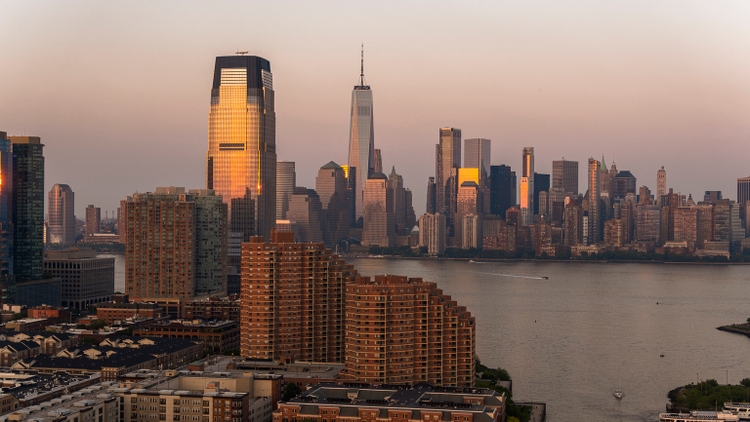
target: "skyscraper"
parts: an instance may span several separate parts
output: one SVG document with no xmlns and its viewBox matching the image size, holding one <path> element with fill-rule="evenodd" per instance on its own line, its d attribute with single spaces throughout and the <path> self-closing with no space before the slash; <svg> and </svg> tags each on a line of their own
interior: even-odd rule
<svg viewBox="0 0 750 422">
<path fill-rule="evenodd" d="M 3 291 L 0 295 L 0 302 L 5 303 L 5 293 L 6 283 L 14 272 L 13 268 L 14 264 L 14 254 L 13 201 L 13 159 L 11 143 L 5 132 L 0 132 L 0 281 Z"/>
<path fill-rule="evenodd" d="M 355 219 L 363 218 L 363 194 L 366 182 L 369 177 L 374 171 L 374 131 L 373 108 L 373 98 L 370 86 L 366 85 L 364 79 L 363 54 L 362 50 L 360 80 L 358 85 L 353 88 L 352 95 L 350 115 L 349 157 L 348 161 L 349 175 L 356 176 L 354 194 L 355 198 Z M 353 173 L 352 169 L 357 169 Z"/>
<path fill-rule="evenodd" d="M 553 160 L 552 182 L 552 188 L 561 188 L 563 193 L 568 194 L 578 195 L 578 161 L 570 161 L 563 159 L 554 161 Z"/>
<path fill-rule="evenodd" d="M 455 210 L 455 205 L 450 203 L 456 199 L 458 186 L 457 171 L 461 164 L 461 130 L 456 128 L 444 127 L 439 130 L 440 137 L 439 142 L 436 146 L 436 168 L 435 172 L 436 194 L 436 212 L 440 213 L 446 216 L 446 221 L 449 227 L 448 234 L 452 236 L 453 216 L 451 210 Z"/>
<path fill-rule="evenodd" d="M 666 172 L 663 166 L 658 170 L 657 175 L 657 197 L 656 199 L 657 203 L 660 203 L 662 196 L 666 195 L 667 191 L 666 190 L 667 185 L 666 184 Z"/>
<path fill-rule="evenodd" d="M 471 138 L 464 141 L 464 162 L 463 167 L 468 168 L 479 168 L 481 173 L 483 170 L 485 178 L 489 176 L 491 163 L 490 155 L 491 147 L 491 143 L 490 139 L 480 138 Z"/>
<path fill-rule="evenodd" d="M 746 207 L 747 203 L 750 199 L 750 176 L 748 177 L 742 177 L 737 179 L 737 203 L 740 207 L 740 217 L 745 225 L 746 229 L 750 229 L 750 225 L 747 224 Z"/>
<path fill-rule="evenodd" d="M 7 138 L 12 142 L 13 160 L 13 219 L 15 246 L 14 269 L 17 281 L 42 279 L 43 273 L 44 223 L 44 165 L 43 146 L 39 137 L 29 136 L 12 136 Z"/>
<path fill-rule="evenodd" d="M 600 189 L 600 162 L 592 158 L 589 158 L 588 175 L 588 234 L 587 238 L 589 244 L 596 244 L 601 238 L 600 228 L 601 224 Z"/>
<path fill-rule="evenodd" d="M 491 166 L 490 175 L 490 213 L 505 218 L 505 214 L 508 208 L 514 205 L 514 188 L 513 190 L 514 180 L 513 175 L 510 167 L 506 165 L 499 165 L 495 166 Z"/>
<path fill-rule="evenodd" d="M 333 247 L 339 240 L 348 235 L 350 225 L 349 216 L 349 209 L 347 199 L 347 181 L 343 169 L 336 162 L 331 161 L 319 169 L 316 181 L 316 191 L 319 196 L 322 208 L 321 217 L 321 228 L 324 244 L 328 247 Z"/>
<path fill-rule="evenodd" d="M 289 202 L 296 186 L 296 181 L 295 162 L 285 161 L 277 162 L 276 185 L 276 219 L 281 220 L 286 219 L 286 213 L 289 208 Z"/>
<path fill-rule="evenodd" d="M 272 75 L 269 60 L 256 56 L 217 56 L 211 93 L 207 159 L 207 188 L 215 191 L 230 208 L 229 216 L 232 220 L 237 214 L 231 210 L 232 200 L 246 198 L 252 202 L 253 219 L 240 226 L 232 224 L 232 231 L 242 232 L 245 240 L 256 234 L 270 236 L 270 230 L 276 223 L 276 165 L 274 93 Z"/>
<path fill-rule="evenodd" d="M 550 189 L 550 174 L 538 173 L 535 172 L 534 175 L 534 214 L 540 214 L 540 209 L 546 212 L 541 213 L 546 215 L 548 200 L 546 204 L 541 204 L 540 197 L 541 193 L 545 192 L 545 197 L 546 199 L 546 194 Z"/>
<path fill-rule="evenodd" d="M 395 216 L 393 212 L 393 190 L 388 189 L 388 181 L 387 176 L 382 173 L 374 173 L 367 181 L 364 193 L 364 224 L 362 238 L 362 245 L 376 245 L 386 247 L 392 247 L 395 242 Z"/>
<path fill-rule="evenodd" d="M 534 151 L 533 147 L 524 147 L 522 157 L 522 171 L 519 188 L 519 193 L 520 197 L 519 202 L 521 213 L 521 226 L 527 226 L 533 222 L 534 202 Z"/>
<path fill-rule="evenodd" d="M 48 227 L 47 231 L 48 243 L 57 244 L 73 245 L 75 243 L 76 231 L 76 221 L 74 213 L 74 193 L 68 184 L 55 184 L 50 191 L 48 195 Z"/>
</svg>

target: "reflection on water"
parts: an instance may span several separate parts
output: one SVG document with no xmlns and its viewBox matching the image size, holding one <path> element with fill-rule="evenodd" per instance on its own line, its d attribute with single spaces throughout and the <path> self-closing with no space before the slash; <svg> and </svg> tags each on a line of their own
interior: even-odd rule
<svg viewBox="0 0 750 422">
<path fill-rule="evenodd" d="M 733 384 L 750 375 L 750 338 L 716 331 L 717 326 L 746 320 L 750 315 L 750 268 L 746 266 L 642 264 L 518 262 L 474 263 L 460 261 L 373 259 L 349 259 L 363 275 L 392 274 L 420 277 L 434 282 L 461 305 L 467 306 L 477 319 L 477 351 L 484 364 L 506 368 L 513 377 L 514 398 L 546 401 L 551 421 L 652 421 L 665 408 L 667 391 L 699 379 L 713 378 L 723 384 L 728 376 Z M 619 376 L 625 397 L 619 401 L 612 396 Z"/>
</svg>

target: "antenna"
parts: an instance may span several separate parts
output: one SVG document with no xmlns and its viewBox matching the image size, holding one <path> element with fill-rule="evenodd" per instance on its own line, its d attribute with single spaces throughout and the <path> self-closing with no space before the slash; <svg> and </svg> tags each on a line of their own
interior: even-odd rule
<svg viewBox="0 0 750 422">
<path fill-rule="evenodd" d="M 360 82 L 360 86 L 364 86 L 364 55 L 363 50 L 364 52 L 364 47 L 362 43 L 361 48 L 361 67 Z"/>
</svg>

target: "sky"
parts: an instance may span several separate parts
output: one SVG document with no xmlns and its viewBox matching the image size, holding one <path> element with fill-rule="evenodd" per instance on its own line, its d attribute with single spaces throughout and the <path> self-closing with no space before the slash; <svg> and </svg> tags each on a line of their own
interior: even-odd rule
<svg viewBox="0 0 750 422">
<path fill-rule="evenodd" d="M 413 194 L 416 214 L 424 213 L 427 179 L 434 174 L 434 154 L 440 127 L 460 127 L 464 138 L 482 137 L 492 139 L 492 163 L 520 168 L 522 147 L 534 146 L 536 172 L 550 173 L 553 159 L 579 160 L 580 188 L 584 192 L 588 157 L 613 161 L 655 192 L 657 169 L 666 167 L 668 188 L 701 199 L 705 190 L 722 190 L 725 198 L 736 199 L 736 179 L 750 174 L 750 1 L 643 1 L 481 1 L 459 2 L 427 1 L 205 1 L 4 1 L 0 2 L 0 130 L 12 135 L 40 136 L 45 146 L 46 192 L 56 183 L 67 183 L 75 191 L 76 215 L 83 219 L 86 204 L 97 205 L 112 216 L 120 200 L 136 192 L 152 191 L 158 186 L 204 187 L 208 113 L 215 57 L 243 50 L 270 60 L 276 98 L 276 136 L 278 160 L 296 161 L 298 185 L 313 188 L 317 169 L 330 161 L 347 164 L 351 91 L 359 78 L 360 44 L 365 46 L 365 79 L 374 92 L 375 147 L 381 149 L 386 174 L 393 165 Z"/>
</svg>

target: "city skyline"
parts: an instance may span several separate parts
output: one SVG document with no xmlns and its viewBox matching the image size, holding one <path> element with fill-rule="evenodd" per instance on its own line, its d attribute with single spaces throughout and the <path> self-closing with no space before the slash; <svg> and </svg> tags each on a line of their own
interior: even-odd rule
<svg viewBox="0 0 750 422">
<path fill-rule="evenodd" d="M 250 6 L 233 5 L 231 17 L 221 5 L 195 4 L 166 28 L 160 24 L 175 12 L 169 6 L 144 3 L 106 4 L 79 2 L 71 4 L 6 2 L 0 5 L 0 23 L 10 33 L 30 35 L 1 40 L 7 65 L 0 68 L 0 98 L 0 129 L 11 135 L 41 136 L 46 146 L 47 168 L 44 192 L 57 183 L 69 184 L 76 193 L 76 216 L 82 219 L 88 203 L 111 213 L 124 196 L 156 186 L 204 186 L 209 81 L 215 56 L 230 55 L 238 48 L 273 61 L 276 95 L 278 160 L 296 161 L 298 186 L 313 186 L 318 167 L 330 161 L 346 164 L 351 88 L 356 82 L 361 41 L 368 47 L 368 82 L 378 90 L 378 148 L 382 150 L 383 168 L 395 166 L 413 192 L 417 215 L 424 211 L 425 180 L 434 173 L 432 158 L 437 129 L 448 126 L 461 129 L 464 138 L 492 138 L 492 164 L 520 169 L 519 151 L 525 146 L 535 147 L 535 171 L 551 174 L 552 161 L 563 158 L 584 163 L 587 157 L 605 155 L 608 167 L 613 159 L 655 192 L 657 170 L 664 166 L 669 174 L 668 186 L 697 198 L 706 190 L 720 190 L 734 200 L 737 179 L 750 174 L 744 162 L 748 152 L 750 85 L 746 80 L 750 59 L 738 53 L 750 34 L 744 23 L 750 15 L 750 6 L 739 1 L 714 5 L 633 2 L 626 5 L 591 5 L 580 2 L 546 9 L 540 5 L 479 3 L 459 6 L 415 4 L 398 8 L 393 4 L 365 5 L 366 14 L 343 3 L 331 3 L 329 17 L 304 4 L 285 15 L 279 5 L 255 5 L 270 18 L 249 29 L 244 25 L 233 26 Z M 431 31 L 433 19 L 459 29 L 446 34 Z M 484 26 L 480 34 L 460 29 Z M 220 31 L 205 30 L 227 20 Z M 579 166 L 579 187 L 586 182 Z M 139 25 L 120 24 L 127 18 Z M 25 27 L 39 28 L 32 35 Z"/>
</svg>

